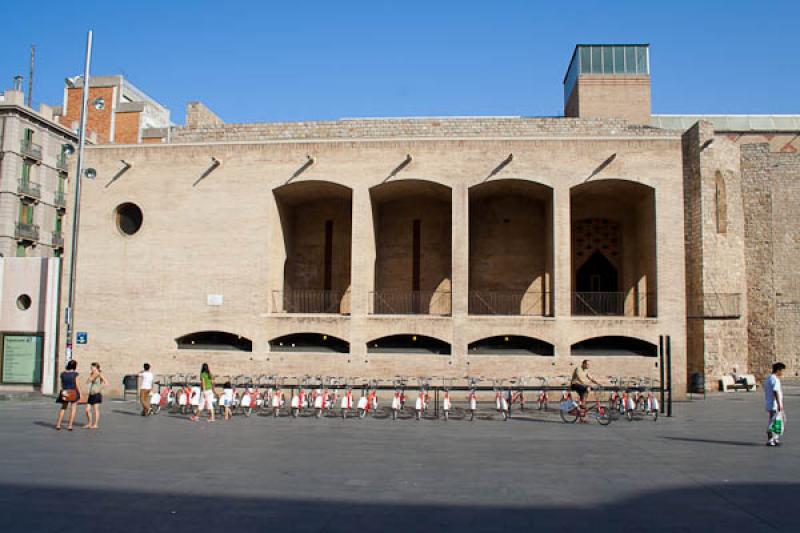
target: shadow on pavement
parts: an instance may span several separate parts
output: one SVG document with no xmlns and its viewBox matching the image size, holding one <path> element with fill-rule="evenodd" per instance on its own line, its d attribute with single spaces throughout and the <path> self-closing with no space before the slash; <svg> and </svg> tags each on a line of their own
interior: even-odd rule
<svg viewBox="0 0 800 533">
<path fill-rule="evenodd" d="M 744 441 L 732 441 L 708 439 L 681 437 L 673 437 L 665 436 L 664 439 L 677 441 L 692 442 L 702 443 L 717 444 L 739 446 L 745 446 L 760 447 L 764 445 L 764 443 L 759 443 Z"/>
<path fill-rule="evenodd" d="M 585 506 L 547 506 L 533 502 L 528 506 L 447 505 L 394 502 L 379 503 L 260 497 L 225 497 L 199 483 L 180 494 L 150 492 L 39 487 L 16 484 L 0 484 L 0 530 L 5 533 L 35 531 L 39 532 L 142 531 L 149 533 L 183 531 L 281 531 L 414 533 L 450 531 L 469 532 L 492 531 L 630 531 L 701 531 L 705 532 L 796 531 L 800 528 L 800 515 L 790 512 L 800 490 L 800 484 L 730 484 L 652 491 L 605 505 Z"/>
</svg>

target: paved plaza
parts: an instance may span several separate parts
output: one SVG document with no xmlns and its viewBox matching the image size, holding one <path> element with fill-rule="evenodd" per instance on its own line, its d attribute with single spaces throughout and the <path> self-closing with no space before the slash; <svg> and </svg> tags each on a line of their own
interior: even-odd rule
<svg viewBox="0 0 800 533">
<path fill-rule="evenodd" d="M 799 531 L 800 516 L 793 507 L 800 497 L 800 436 L 794 437 L 791 420 L 783 447 L 765 448 L 763 396 L 760 392 L 713 396 L 675 405 L 675 417 L 629 422 L 617 419 L 610 426 L 562 424 L 557 414 L 531 413 L 507 422 L 484 420 L 462 421 L 280 418 L 237 416 L 230 422 L 194 423 L 179 415 L 138 416 L 135 402 L 106 402 L 100 430 L 53 431 L 56 406 L 50 401 L 0 401 L 0 532 L 212 531 L 415 532 L 452 530 L 463 531 Z M 787 411 L 800 413 L 800 387 L 787 389 Z"/>
</svg>

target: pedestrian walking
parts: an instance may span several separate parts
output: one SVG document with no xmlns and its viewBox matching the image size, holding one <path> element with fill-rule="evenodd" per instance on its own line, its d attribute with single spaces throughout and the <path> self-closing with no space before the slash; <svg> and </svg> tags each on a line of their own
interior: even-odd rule
<svg viewBox="0 0 800 533">
<path fill-rule="evenodd" d="M 150 393 L 153 387 L 154 377 L 150 369 L 149 363 L 144 363 L 143 369 L 139 374 L 139 397 L 142 410 L 142 416 L 146 416 L 150 414 Z"/>
<path fill-rule="evenodd" d="M 67 430 L 72 432 L 76 412 L 77 404 L 80 398 L 80 388 L 78 380 L 77 361 L 71 360 L 67 363 L 65 371 L 60 374 L 61 389 L 56 402 L 60 404 L 60 408 L 55 426 L 55 430 L 61 430 L 62 422 L 67 408 L 70 408 L 70 414 L 68 420 Z"/>
<path fill-rule="evenodd" d="M 767 429 L 767 434 L 768 440 L 766 445 L 771 447 L 780 446 L 781 444 L 780 438 L 783 433 L 785 420 L 783 394 L 780 377 L 781 378 L 786 367 L 782 362 L 776 362 L 772 368 L 772 373 L 764 380 L 765 402 L 765 408 L 769 416 L 769 421 Z"/>
<path fill-rule="evenodd" d="M 100 418 L 100 405 L 102 402 L 102 388 L 107 384 L 107 380 L 101 372 L 100 365 L 96 362 L 92 362 L 90 366 L 90 374 L 87 380 L 88 388 L 88 396 L 86 408 L 87 423 L 83 428 L 93 429 L 97 429 Z"/>
<path fill-rule="evenodd" d="M 231 420 L 231 406 L 233 405 L 234 391 L 231 382 L 227 381 L 223 387 L 223 393 L 221 401 L 224 409 L 223 414 L 225 420 Z"/>
<path fill-rule="evenodd" d="M 214 399 L 213 376 L 210 371 L 207 363 L 203 363 L 201 367 L 200 377 L 201 393 L 201 399 L 197 414 L 191 417 L 189 420 L 196 421 L 204 409 L 208 409 L 209 413 L 209 417 L 208 422 L 215 422 L 214 403 Z"/>
</svg>

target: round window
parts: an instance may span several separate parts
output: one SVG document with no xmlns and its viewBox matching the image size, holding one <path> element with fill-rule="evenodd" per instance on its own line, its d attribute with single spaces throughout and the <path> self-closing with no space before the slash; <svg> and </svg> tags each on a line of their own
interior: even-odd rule
<svg viewBox="0 0 800 533">
<path fill-rule="evenodd" d="M 33 302 L 28 294 L 23 294 L 18 297 L 16 302 L 17 306 L 20 310 L 28 310 Z"/>
<path fill-rule="evenodd" d="M 125 235 L 132 235 L 138 232 L 142 225 L 143 219 L 143 215 L 141 209 L 136 205 L 132 203 L 123 203 L 116 208 L 116 221 L 118 229 Z"/>
</svg>

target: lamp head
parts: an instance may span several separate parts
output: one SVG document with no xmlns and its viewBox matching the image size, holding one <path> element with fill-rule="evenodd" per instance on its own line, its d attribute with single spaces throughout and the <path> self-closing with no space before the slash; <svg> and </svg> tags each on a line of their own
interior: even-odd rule
<svg viewBox="0 0 800 533">
<path fill-rule="evenodd" d="M 96 170 L 95 169 L 90 167 L 91 168 L 86 168 L 84 172 L 84 176 L 88 179 L 94 180 L 96 178 L 97 174 Z"/>
<path fill-rule="evenodd" d="M 65 155 L 70 156 L 75 153 L 75 146 L 70 143 L 64 143 L 63 145 L 62 143 L 62 148 Z"/>
</svg>

